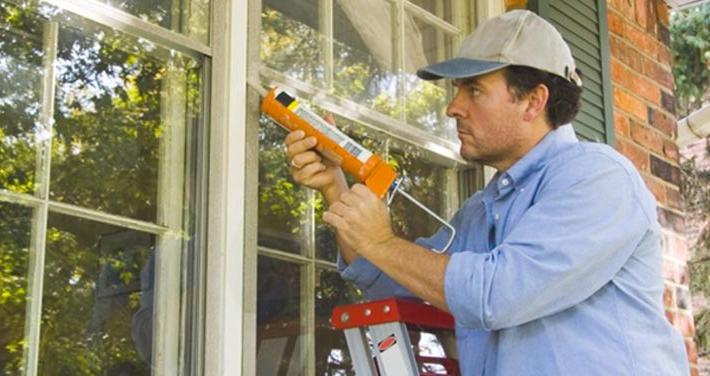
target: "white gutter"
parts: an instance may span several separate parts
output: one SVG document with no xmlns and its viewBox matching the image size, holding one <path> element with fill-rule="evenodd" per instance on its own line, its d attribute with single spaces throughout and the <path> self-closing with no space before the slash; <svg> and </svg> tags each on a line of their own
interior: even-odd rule
<svg viewBox="0 0 710 376">
<path fill-rule="evenodd" d="M 707 138 L 710 133 L 710 102 L 698 110 L 692 113 L 688 116 L 682 119 L 677 122 L 678 130 L 678 137 L 677 142 L 679 147 L 682 148 L 697 140 Z"/>
</svg>

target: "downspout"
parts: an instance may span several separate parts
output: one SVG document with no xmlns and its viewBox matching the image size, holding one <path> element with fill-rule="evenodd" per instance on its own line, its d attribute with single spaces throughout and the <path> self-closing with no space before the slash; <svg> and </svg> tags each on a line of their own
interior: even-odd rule
<svg viewBox="0 0 710 376">
<path fill-rule="evenodd" d="M 682 119 L 677 122 L 678 130 L 678 138 L 677 142 L 679 147 L 682 148 L 700 139 L 707 138 L 710 133 L 710 102 L 698 110 L 692 113 L 688 116 Z"/>
</svg>

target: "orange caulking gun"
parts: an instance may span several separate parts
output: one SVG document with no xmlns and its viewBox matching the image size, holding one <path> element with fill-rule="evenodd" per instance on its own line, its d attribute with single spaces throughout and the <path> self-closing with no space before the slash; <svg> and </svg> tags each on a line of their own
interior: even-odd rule
<svg viewBox="0 0 710 376">
<path fill-rule="evenodd" d="M 270 117 L 278 124 L 289 131 L 302 130 L 307 137 L 314 136 L 317 140 L 316 149 L 320 154 L 334 162 L 369 188 L 382 199 L 389 193 L 387 203 L 388 207 L 397 192 L 425 211 L 447 227 L 451 234 L 449 239 L 443 250 L 433 250 L 438 253 L 446 252 L 455 238 L 456 229 L 401 188 L 402 178 L 397 177 L 396 172 L 380 157 L 360 145 L 334 126 L 329 124 L 288 92 L 280 88 L 273 88 L 266 95 L 262 102 L 262 111 Z"/>
</svg>

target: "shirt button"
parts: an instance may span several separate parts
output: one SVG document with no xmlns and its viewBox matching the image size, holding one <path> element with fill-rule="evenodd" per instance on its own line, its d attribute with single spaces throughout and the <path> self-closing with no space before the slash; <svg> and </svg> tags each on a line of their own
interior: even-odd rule
<svg viewBox="0 0 710 376">
<path fill-rule="evenodd" d="M 509 184 L 509 180 L 507 179 L 503 179 L 501 182 L 503 186 L 508 186 Z"/>
<path fill-rule="evenodd" d="M 494 218 L 497 222 L 498 221 L 500 216 L 498 215 L 500 214 L 494 214 Z"/>
</svg>

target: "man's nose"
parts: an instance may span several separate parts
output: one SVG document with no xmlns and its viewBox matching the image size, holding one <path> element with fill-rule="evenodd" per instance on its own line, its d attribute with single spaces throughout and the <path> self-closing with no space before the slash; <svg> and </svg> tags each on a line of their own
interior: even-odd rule
<svg viewBox="0 0 710 376">
<path fill-rule="evenodd" d="M 457 89 L 457 92 L 454 97 L 448 105 L 446 111 L 446 115 L 449 117 L 458 119 L 464 117 L 465 113 L 462 108 L 461 103 L 461 96 Z"/>
</svg>

